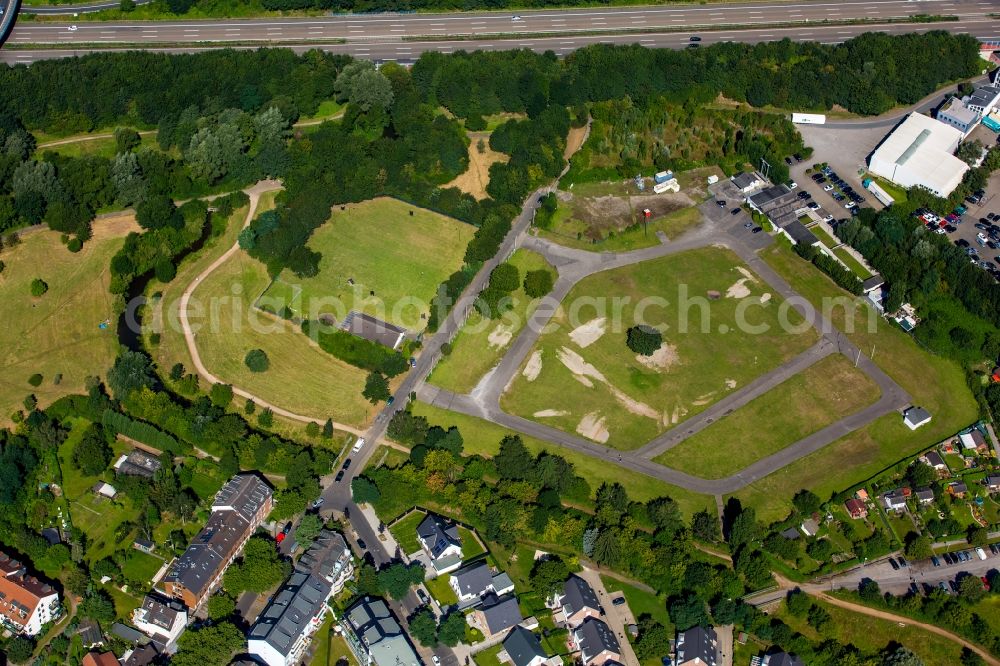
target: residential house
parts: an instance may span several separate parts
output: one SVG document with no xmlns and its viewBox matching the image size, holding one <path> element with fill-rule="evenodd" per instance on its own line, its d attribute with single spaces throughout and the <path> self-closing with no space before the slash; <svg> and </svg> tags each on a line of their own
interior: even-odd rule
<svg viewBox="0 0 1000 666">
<path fill-rule="evenodd" d="M 61 534 L 59 529 L 52 527 L 42 528 L 40 533 L 43 538 L 45 538 L 49 545 L 55 545 L 62 542 Z"/>
<path fill-rule="evenodd" d="M 732 182 L 741 193 L 748 195 L 761 188 L 767 184 L 757 173 L 751 173 L 739 172 L 731 178 Z"/>
<path fill-rule="evenodd" d="M 991 474 L 986 476 L 985 482 L 987 489 L 992 492 L 1000 491 L 1000 475 Z"/>
<path fill-rule="evenodd" d="M 976 451 L 985 451 L 987 447 L 986 439 L 978 428 L 974 428 L 968 432 L 959 435 L 959 440 L 965 452 Z"/>
<path fill-rule="evenodd" d="M 512 664 L 512 666 L 561 666 L 562 660 L 558 657 L 548 657 L 535 634 L 522 626 L 515 626 L 502 643 L 503 649 L 497 656 L 500 661 Z"/>
<path fill-rule="evenodd" d="M 819 522 L 814 518 L 809 518 L 801 523 L 800 528 L 805 535 L 811 537 L 817 534 L 819 530 Z"/>
<path fill-rule="evenodd" d="M 162 589 L 167 595 L 181 600 L 191 609 L 199 608 L 219 583 L 226 569 L 239 554 L 248 539 L 271 511 L 273 504 L 273 491 L 264 480 L 253 474 L 238 474 L 228 481 L 215 497 L 211 509 L 211 514 L 205 526 L 192 541 L 183 555 L 174 560 L 161 582 Z"/>
<path fill-rule="evenodd" d="M 923 425 L 930 422 L 932 417 L 929 412 L 921 407 L 909 407 L 903 414 L 905 425 L 912 430 L 915 430 Z"/>
<path fill-rule="evenodd" d="M 517 598 L 511 594 L 500 597 L 493 593 L 489 593 L 483 597 L 482 603 L 471 615 L 472 623 L 479 627 L 485 638 L 489 639 L 508 630 L 521 623 L 524 618 L 521 614 Z"/>
<path fill-rule="evenodd" d="M 98 623 L 94 620 L 89 618 L 85 618 L 78 624 L 74 634 L 80 636 L 82 647 L 89 649 L 105 644 L 105 639 Z"/>
<path fill-rule="evenodd" d="M 499 596 L 513 591 L 513 584 L 508 575 L 502 572 L 495 574 L 485 562 L 479 562 L 460 569 L 451 575 L 449 583 L 458 598 L 460 607 L 468 607 L 477 603 L 488 593 L 493 593 Z"/>
<path fill-rule="evenodd" d="M 462 543 L 455 523 L 438 515 L 429 513 L 417 527 L 417 536 L 422 548 L 429 558 L 434 569 L 440 574 L 450 572 L 460 567 L 463 559 Z"/>
<path fill-rule="evenodd" d="M 845 508 L 849 515 L 854 519 L 863 519 L 867 517 L 867 508 L 865 503 L 855 498 L 849 498 L 845 503 Z"/>
<path fill-rule="evenodd" d="M 136 550 L 149 554 L 155 550 L 155 543 L 145 538 L 137 537 L 133 542 L 132 547 Z"/>
<path fill-rule="evenodd" d="M 329 609 L 328 600 L 342 589 L 345 583 L 353 574 L 353 561 L 349 547 L 339 533 L 324 529 L 296 564 L 292 574 L 277 591 L 248 634 L 248 652 L 269 666 L 290 666 L 303 660 L 302 656 Z"/>
<path fill-rule="evenodd" d="M 129 454 L 120 456 L 115 463 L 114 468 L 117 475 L 139 476 L 152 479 L 161 468 L 162 464 L 158 457 L 140 449 L 133 449 Z"/>
<path fill-rule="evenodd" d="M 761 662 L 761 666 L 805 666 L 805 663 L 798 657 L 785 652 L 777 652 L 764 656 Z"/>
<path fill-rule="evenodd" d="M 121 666 L 147 666 L 155 660 L 158 654 L 153 645 L 144 645 L 135 647 L 125 652 L 120 661 Z"/>
<path fill-rule="evenodd" d="M 374 663 L 378 666 L 421 666 L 420 660 L 405 633 L 383 599 L 368 597 L 364 597 L 349 608 L 343 617 L 344 627 L 349 633 L 348 638 L 355 653 L 361 659 L 361 666 L 369 666 Z"/>
<path fill-rule="evenodd" d="M 188 617 L 185 606 L 177 601 L 151 594 L 145 596 L 140 606 L 133 611 L 132 621 L 136 628 L 150 638 L 157 648 L 159 652 L 171 654 L 176 651 L 177 640 L 186 628 Z"/>
<path fill-rule="evenodd" d="M 60 613 L 59 594 L 52 586 L 30 575 L 25 566 L 0 550 L 0 626 L 13 632 L 27 636 L 36 636 L 41 630 L 42 626 L 58 617 Z"/>
<path fill-rule="evenodd" d="M 99 652 L 94 651 L 86 653 L 82 660 L 82 666 L 120 666 L 117 658 L 113 652 Z"/>
<path fill-rule="evenodd" d="M 788 540 L 796 540 L 801 538 L 801 533 L 798 528 L 794 527 L 790 527 L 780 532 L 781 535 Z"/>
<path fill-rule="evenodd" d="M 581 660 L 584 666 L 601 666 L 608 662 L 622 663 L 621 649 L 613 630 L 602 620 L 594 618 L 588 618 L 572 632 L 574 646 L 581 654 Z"/>
<path fill-rule="evenodd" d="M 859 488 L 855 493 L 856 498 L 862 501 L 869 501 L 869 495 L 865 488 Z"/>
<path fill-rule="evenodd" d="M 558 622 L 564 622 L 570 629 L 578 626 L 589 617 L 597 618 L 601 617 L 601 607 L 594 589 L 582 578 L 576 575 L 571 575 L 564 584 L 561 594 L 557 592 L 550 601 L 548 605 L 554 609 L 554 616 Z"/>
<path fill-rule="evenodd" d="M 968 488 L 965 482 L 957 481 L 949 484 L 947 488 L 948 492 L 957 497 L 961 498 L 965 496 L 968 491 Z"/>
<path fill-rule="evenodd" d="M 932 503 L 935 498 L 933 490 L 930 488 L 924 488 L 922 489 L 917 489 L 915 494 L 918 501 L 921 505 Z"/>
<path fill-rule="evenodd" d="M 947 467 L 941 455 L 936 451 L 930 451 L 920 458 L 922 461 L 933 468 L 938 471 L 947 471 Z"/>
<path fill-rule="evenodd" d="M 906 496 L 899 488 L 883 495 L 884 506 L 890 510 L 901 510 L 906 508 Z"/>
<path fill-rule="evenodd" d="M 120 622 L 116 622 L 112 624 L 110 631 L 111 634 L 134 646 L 146 646 L 152 644 L 152 640 L 148 636 L 136 629 Z"/>
<path fill-rule="evenodd" d="M 988 115 L 1000 102 L 1000 86 L 994 85 L 978 87 L 972 94 L 963 100 L 967 108 L 981 116 Z"/>
<path fill-rule="evenodd" d="M 717 666 L 717 636 L 714 628 L 696 626 L 679 634 L 676 643 L 676 666 Z"/>
</svg>

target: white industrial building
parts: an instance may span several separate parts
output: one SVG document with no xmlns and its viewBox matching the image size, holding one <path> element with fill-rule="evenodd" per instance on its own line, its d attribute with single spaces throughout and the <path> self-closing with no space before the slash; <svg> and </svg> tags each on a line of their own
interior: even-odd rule
<svg viewBox="0 0 1000 666">
<path fill-rule="evenodd" d="M 918 113 L 911 113 L 873 152 L 869 160 L 869 171 L 903 187 L 922 187 L 941 197 L 947 197 L 960 183 L 969 166 L 953 155 L 963 137 L 963 133 L 952 126 Z"/>
</svg>

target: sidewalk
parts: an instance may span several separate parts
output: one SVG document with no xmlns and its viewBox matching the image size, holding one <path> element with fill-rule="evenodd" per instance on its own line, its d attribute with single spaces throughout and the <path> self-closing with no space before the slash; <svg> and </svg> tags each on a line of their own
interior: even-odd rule
<svg viewBox="0 0 1000 666">
<path fill-rule="evenodd" d="M 378 528 L 381 522 L 374 510 L 369 504 L 359 505 L 360 511 L 372 532 L 376 534 L 383 547 L 389 554 L 391 558 L 396 557 L 397 550 L 402 557 L 402 552 L 397 542 L 392 535 L 388 528 L 379 533 Z"/>
</svg>

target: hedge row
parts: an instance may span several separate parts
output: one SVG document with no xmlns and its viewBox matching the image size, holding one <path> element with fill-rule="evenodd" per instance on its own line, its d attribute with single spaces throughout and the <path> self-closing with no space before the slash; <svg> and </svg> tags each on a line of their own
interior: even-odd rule
<svg viewBox="0 0 1000 666">
<path fill-rule="evenodd" d="M 175 454 L 187 452 L 191 446 L 180 442 L 172 436 L 159 430 L 150 424 L 134 420 L 125 415 L 110 409 L 105 409 L 101 420 L 104 426 L 120 434 L 157 449 Z"/>
<path fill-rule="evenodd" d="M 402 354 L 377 343 L 359 337 L 334 327 L 314 321 L 303 321 L 302 326 L 303 333 L 316 341 L 324 351 L 345 362 L 368 371 L 377 371 L 389 377 L 393 377 L 405 371 L 407 367 L 407 361 Z"/>
</svg>

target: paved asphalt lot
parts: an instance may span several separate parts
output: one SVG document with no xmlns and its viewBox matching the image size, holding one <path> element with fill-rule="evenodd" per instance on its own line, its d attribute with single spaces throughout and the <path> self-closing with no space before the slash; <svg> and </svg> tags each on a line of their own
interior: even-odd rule
<svg viewBox="0 0 1000 666">
<path fill-rule="evenodd" d="M 969 547 L 971 561 L 948 565 L 938 556 L 941 566 L 935 567 L 930 559 L 913 562 L 909 562 L 908 566 L 896 570 L 892 568 L 887 559 L 880 560 L 848 572 L 829 581 L 830 589 L 857 589 L 863 580 L 870 579 L 877 581 L 882 590 L 900 594 L 904 593 L 915 583 L 920 591 L 927 591 L 942 582 L 948 584 L 967 575 L 986 576 L 990 571 L 1000 569 L 1000 556 L 993 555 L 986 548 L 987 560 L 981 560 L 977 557 L 973 548 Z"/>
<path fill-rule="evenodd" d="M 252 44 L 284 44 L 299 52 L 314 48 L 375 60 L 414 61 L 423 51 L 492 50 L 523 48 L 564 54 L 593 43 L 636 44 L 661 48 L 686 48 L 696 33 L 705 45 L 722 41 L 764 42 L 784 39 L 838 43 L 864 32 L 876 31 L 894 34 L 942 29 L 971 34 L 981 39 L 1000 39 L 1000 20 L 987 15 L 998 6 L 995 0 L 931 0 L 919 3 L 875 0 L 871 2 L 790 4 L 714 5 L 696 7 L 599 9 L 523 12 L 515 22 L 511 13 L 379 15 L 352 15 L 327 18 L 140 22 L 80 22 L 73 31 L 67 23 L 24 22 L 17 25 L 7 43 L 18 48 L 0 51 L 0 62 L 28 63 L 41 59 L 76 56 L 94 49 L 128 45 L 171 52 L 190 52 L 231 43 L 247 48 Z M 732 30 L 720 29 L 698 32 L 698 27 L 831 20 L 846 20 L 862 17 L 884 18 L 926 12 L 956 14 L 961 20 L 944 24 L 824 25 L 816 24 L 782 28 L 766 27 Z M 65 48 L 29 49 L 32 44 L 46 44 Z"/>
</svg>

